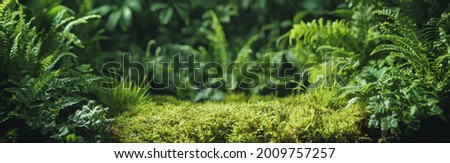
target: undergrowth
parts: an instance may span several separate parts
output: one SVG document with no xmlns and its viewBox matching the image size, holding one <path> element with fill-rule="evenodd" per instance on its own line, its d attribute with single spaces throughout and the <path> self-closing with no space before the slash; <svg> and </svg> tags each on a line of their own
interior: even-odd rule
<svg viewBox="0 0 450 163">
<path fill-rule="evenodd" d="M 347 109 L 343 108 L 336 110 L 311 102 L 309 98 L 302 96 L 283 99 L 271 98 L 271 100 L 258 100 L 258 96 L 247 101 L 236 101 L 227 103 L 213 102 L 194 104 L 190 102 L 172 103 L 170 99 L 162 103 L 157 103 L 153 102 L 149 104 L 138 106 L 118 116 L 115 123 L 111 129 L 111 132 L 115 140 L 119 142 L 354 142 L 365 141 L 365 135 L 359 131 L 365 126 L 362 122 L 367 113 L 363 107 L 359 105 L 355 105 Z"/>
</svg>

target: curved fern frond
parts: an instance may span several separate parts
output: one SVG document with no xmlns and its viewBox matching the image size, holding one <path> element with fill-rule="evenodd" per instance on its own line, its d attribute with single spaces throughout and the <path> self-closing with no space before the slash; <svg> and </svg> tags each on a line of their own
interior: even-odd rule
<svg viewBox="0 0 450 163">
<path fill-rule="evenodd" d="M 49 55 L 42 59 L 40 63 L 41 65 L 41 69 L 45 70 L 52 62 L 52 61 L 55 56 L 55 54 L 50 54 L 52 55 Z"/>
<path fill-rule="evenodd" d="M 40 75 L 39 76 L 38 78 L 34 78 L 32 81 L 32 83 L 33 89 L 31 91 L 35 97 L 47 83 L 58 76 L 60 71 L 58 70 L 50 72 L 46 72 Z"/>
<path fill-rule="evenodd" d="M 292 40 L 296 40 L 297 42 L 301 42 L 305 44 L 313 45 L 319 42 L 339 43 L 346 38 L 353 35 L 353 33 L 348 24 L 348 23 L 343 20 L 329 21 L 324 22 L 322 18 L 320 19 L 305 23 L 303 21 L 298 24 L 295 24 L 292 30 L 290 31 L 289 42 L 292 46 Z"/>
<path fill-rule="evenodd" d="M 97 19 L 102 17 L 98 15 L 87 15 L 89 16 L 85 16 L 81 18 L 77 19 L 73 21 L 67 20 L 67 19 L 62 21 L 70 21 L 65 27 L 63 31 L 64 32 L 70 32 L 71 29 L 75 26 L 81 24 L 88 23 L 86 22 L 90 19 Z"/>
<path fill-rule="evenodd" d="M 450 28 L 450 12 L 446 13 L 442 13 L 441 18 L 433 18 L 426 24 L 424 28 L 420 31 L 421 37 L 425 42 L 425 44 L 444 53 L 450 53 L 449 37 L 448 33 Z"/>
<path fill-rule="evenodd" d="M 66 12 L 66 10 L 61 10 L 63 11 L 58 12 L 54 18 L 53 19 L 52 24 L 50 30 L 52 32 L 56 32 L 57 29 L 61 23 L 64 17 L 64 15 Z"/>
<path fill-rule="evenodd" d="M 391 20 L 398 20 L 399 15 L 400 11 L 400 9 L 398 8 L 384 8 L 382 9 L 381 9 L 373 11 L 374 12 L 372 13 L 380 16 L 384 16 Z"/>
<path fill-rule="evenodd" d="M 60 22 L 59 23 L 56 27 L 57 28 L 58 28 L 67 23 L 75 19 L 76 18 L 72 16 L 72 17 L 67 18 L 63 20 Z"/>
<path fill-rule="evenodd" d="M 394 44 L 383 44 L 379 45 L 372 51 L 371 55 L 384 51 L 391 52 L 399 52 L 397 53 L 401 55 L 397 55 L 395 56 L 400 57 L 410 62 L 411 63 L 416 65 L 429 64 L 429 60 L 427 58 L 426 54 L 424 53 L 425 49 L 421 45 L 419 41 L 417 40 L 411 40 L 415 38 L 413 38 L 387 34 L 388 35 L 380 35 L 374 38 L 390 41 Z"/>
<path fill-rule="evenodd" d="M 73 53 L 68 52 L 60 54 L 55 57 L 53 54 L 46 57 L 41 61 L 41 65 L 43 70 L 46 71 L 53 68 L 59 61 L 62 57 L 67 56 L 74 57 L 72 58 L 77 58 L 77 56 Z"/>
</svg>

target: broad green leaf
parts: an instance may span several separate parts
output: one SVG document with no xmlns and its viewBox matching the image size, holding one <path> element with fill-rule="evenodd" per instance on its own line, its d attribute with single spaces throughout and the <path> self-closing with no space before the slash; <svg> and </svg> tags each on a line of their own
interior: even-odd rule
<svg viewBox="0 0 450 163">
<path fill-rule="evenodd" d="M 122 13 L 122 11 L 121 10 L 117 10 L 113 12 L 112 12 L 108 19 L 106 23 L 106 26 L 107 30 L 112 31 L 114 31 L 121 17 Z"/>
</svg>

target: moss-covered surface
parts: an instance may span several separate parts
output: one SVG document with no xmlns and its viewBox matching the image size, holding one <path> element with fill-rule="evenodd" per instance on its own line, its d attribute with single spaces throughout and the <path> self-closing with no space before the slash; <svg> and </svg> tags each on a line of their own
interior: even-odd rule
<svg viewBox="0 0 450 163">
<path fill-rule="evenodd" d="M 350 108 L 344 108 L 336 110 L 319 106 L 302 96 L 287 98 L 267 98 L 263 101 L 251 98 L 244 102 L 235 101 L 221 102 L 211 102 L 194 104 L 189 102 L 183 102 L 164 97 L 154 97 L 152 102 L 136 107 L 117 116 L 115 123 L 111 128 L 111 132 L 115 140 L 119 142 L 358 142 L 361 138 L 360 125 L 365 116 L 365 109 L 357 105 Z"/>
</svg>

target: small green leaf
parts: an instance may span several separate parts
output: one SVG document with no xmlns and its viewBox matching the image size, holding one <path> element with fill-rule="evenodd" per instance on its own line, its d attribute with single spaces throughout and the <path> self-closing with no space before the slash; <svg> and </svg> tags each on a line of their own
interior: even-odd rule
<svg viewBox="0 0 450 163">
<path fill-rule="evenodd" d="M 131 25 L 132 21 L 132 13 L 131 9 L 127 6 L 124 6 L 122 9 L 123 13 L 122 15 L 122 19 L 121 24 L 122 30 L 126 31 Z"/>
</svg>

